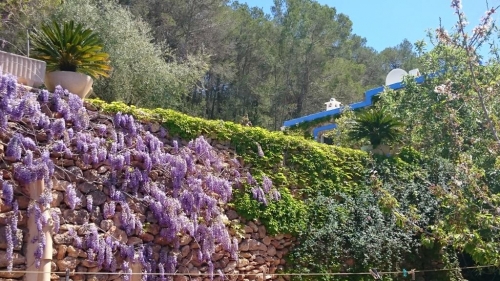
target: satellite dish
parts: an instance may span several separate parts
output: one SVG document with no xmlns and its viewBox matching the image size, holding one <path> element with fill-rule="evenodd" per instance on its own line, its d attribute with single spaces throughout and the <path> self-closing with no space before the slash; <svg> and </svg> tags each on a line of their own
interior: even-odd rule
<svg viewBox="0 0 500 281">
<path fill-rule="evenodd" d="M 388 74 L 386 78 L 386 86 L 401 82 L 403 81 L 404 76 L 408 75 L 408 74 L 405 70 L 397 68 L 392 70 L 388 73 Z"/>
</svg>

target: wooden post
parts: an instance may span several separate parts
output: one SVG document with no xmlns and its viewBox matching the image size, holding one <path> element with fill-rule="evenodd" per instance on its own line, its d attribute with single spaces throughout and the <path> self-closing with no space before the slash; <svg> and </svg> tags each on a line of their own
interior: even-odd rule
<svg viewBox="0 0 500 281">
<path fill-rule="evenodd" d="M 34 255 L 38 245 L 38 242 L 32 243 L 31 241 L 38 236 L 38 232 L 34 215 L 30 214 L 28 221 L 29 238 L 28 241 L 26 257 L 27 265 L 27 271 L 32 272 L 39 272 L 37 273 L 27 273 L 25 276 L 25 280 L 30 281 L 50 281 L 51 271 L 52 251 L 53 251 L 51 231 L 51 224 L 47 223 L 42 230 L 45 235 L 46 242 L 45 243 L 45 248 L 40 263 L 40 267 L 36 269 L 35 259 Z M 39 180 L 28 185 L 31 200 L 37 201 L 43 193 L 45 189 L 44 182 L 43 180 Z M 41 215 L 47 218 L 47 221 L 51 221 L 50 210 L 50 203 L 44 206 L 40 206 Z"/>
<path fill-rule="evenodd" d="M 137 260 L 137 255 L 134 260 L 130 261 L 130 266 L 132 274 L 130 280 L 131 281 L 141 281 L 142 279 L 142 275 L 140 274 L 138 274 L 142 272 L 142 266 L 141 262 Z"/>
</svg>

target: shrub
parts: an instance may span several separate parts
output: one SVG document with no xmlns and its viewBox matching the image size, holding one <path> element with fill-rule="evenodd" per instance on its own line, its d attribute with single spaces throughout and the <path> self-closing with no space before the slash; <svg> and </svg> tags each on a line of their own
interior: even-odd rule
<svg viewBox="0 0 500 281">
<path fill-rule="evenodd" d="M 193 57 L 183 64 L 166 62 L 167 51 L 163 46 L 150 43 L 154 40 L 150 33 L 150 27 L 139 18 L 134 17 L 130 12 L 112 0 L 69 0 L 64 2 L 53 16 L 56 20 L 63 22 L 74 20 L 82 23 L 87 27 L 94 29 L 101 35 L 104 45 L 104 51 L 108 53 L 114 69 L 109 79 L 102 79 L 93 86 L 95 94 L 106 101 L 119 101 L 143 107 L 164 107 L 175 108 L 179 105 L 180 99 L 192 84 L 203 75 L 206 68 L 204 60 L 199 57 Z"/>
</svg>

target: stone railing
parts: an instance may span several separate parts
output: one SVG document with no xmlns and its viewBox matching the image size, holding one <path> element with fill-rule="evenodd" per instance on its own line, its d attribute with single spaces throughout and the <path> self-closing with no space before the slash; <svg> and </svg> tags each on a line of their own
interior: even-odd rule
<svg viewBox="0 0 500 281">
<path fill-rule="evenodd" d="M 44 82 L 46 66 L 46 62 L 27 57 L 5 52 L 0 51 L 0 73 L 5 74 L 11 74 L 17 77 L 19 83 L 31 87 L 40 87 Z"/>
</svg>

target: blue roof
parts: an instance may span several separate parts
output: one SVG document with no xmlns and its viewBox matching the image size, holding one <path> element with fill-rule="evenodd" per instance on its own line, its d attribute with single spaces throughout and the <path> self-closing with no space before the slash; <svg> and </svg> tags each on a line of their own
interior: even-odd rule
<svg viewBox="0 0 500 281">
<path fill-rule="evenodd" d="M 297 118 L 289 120 L 284 121 L 283 127 L 290 127 L 305 122 L 309 122 L 321 118 L 329 116 L 334 116 L 340 114 L 344 108 L 336 108 L 334 109 L 320 112 Z M 363 101 L 358 102 L 350 104 L 349 107 L 352 109 L 358 109 L 367 107 L 373 105 L 372 97 L 383 92 L 385 88 L 383 87 L 379 87 L 377 88 L 371 89 L 365 92 L 365 97 Z M 329 124 L 323 126 L 317 127 L 313 129 L 313 135 L 316 140 L 318 135 L 322 131 L 335 129 L 337 125 L 333 124 Z M 405 87 L 403 82 L 399 82 L 386 86 L 394 91 Z M 425 79 L 424 76 L 420 76 L 414 79 L 419 84 L 423 83 Z"/>
</svg>

